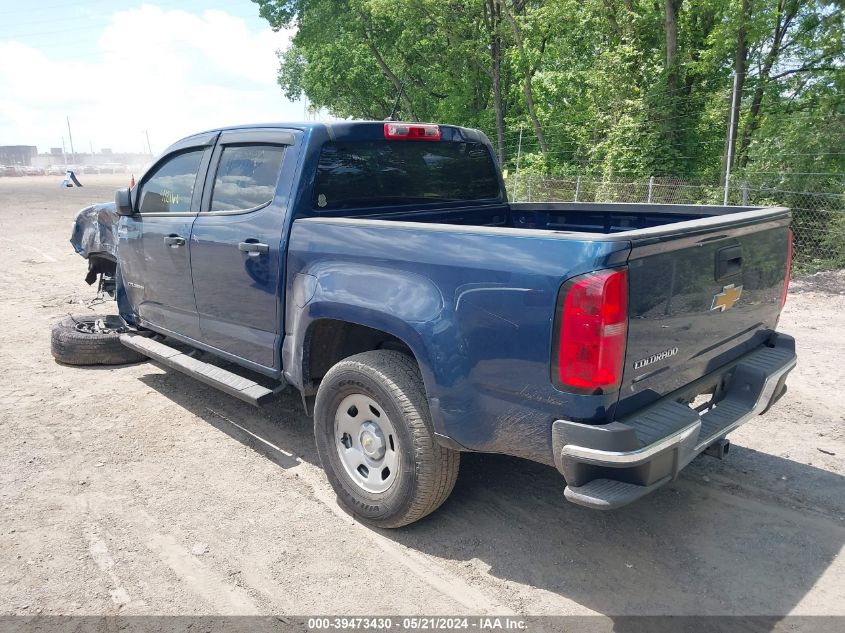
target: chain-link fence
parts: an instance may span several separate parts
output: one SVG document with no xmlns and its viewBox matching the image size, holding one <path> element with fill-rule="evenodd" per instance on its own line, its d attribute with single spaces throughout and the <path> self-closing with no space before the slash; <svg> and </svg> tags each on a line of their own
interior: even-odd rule
<svg viewBox="0 0 845 633">
<path fill-rule="evenodd" d="M 827 174 L 753 174 L 732 179 L 728 192 L 729 205 L 784 206 L 792 209 L 795 246 L 795 267 L 802 272 L 845 267 L 845 175 Z M 725 186 L 716 182 L 674 177 L 659 177 L 628 179 L 615 176 L 595 176 L 543 177 L 532 174 L 511 174 L 507 180 L 509 194 L 512 200 L 523 202 L 546 202 L 559 201 L 697 204 L 723 204 Z"/>
</svg>

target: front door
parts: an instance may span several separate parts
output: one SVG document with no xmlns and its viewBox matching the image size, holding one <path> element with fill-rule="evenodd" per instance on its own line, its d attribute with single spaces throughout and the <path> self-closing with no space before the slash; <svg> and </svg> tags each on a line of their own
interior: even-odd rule
<svg viewBox="0 0 845 633">
<path fill-rule="evenodd" d="M 296 168 L 296 153 L 290 150 L 295 135 L 276 128 L 224 131 L 215 148 L 204 190 L 201 210 L 194 222 L 191 239 L 191 267 L 202 342 L 232 356 L 235 360 L 260 371 L 272 373 L 280 368 L 279 349 L 282 328 L 281 299 L 283 295 L 284 250 L 282 245 L 289 191 Z"/>
<path fill-rule="evenodd" d="M 118 231 L 121 274 L 129 303 L 144 325 L 193 339 L 199 338 L 200 332 L 190 268 L 190 241 L 191 229 L 199 208 L 202 187 L 216 134 L 207 134 L 188 139 L 175 146 L 147 172 L 133 192 L 134 215 L 121 217 Z"/>
</svg>

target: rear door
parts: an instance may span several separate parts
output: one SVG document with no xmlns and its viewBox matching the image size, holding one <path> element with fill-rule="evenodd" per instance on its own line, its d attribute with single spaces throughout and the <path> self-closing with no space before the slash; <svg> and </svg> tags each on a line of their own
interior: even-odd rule
<svg viewBox="0 0 845 633">
<path fill-rule="evenodd" d="M 200 207 L 202 183 L 205 178 L 217 132 L 189 137 L 175 145 L 146 173 L 133 192 L 134 215 L 121 218 L 119 226 L 119 255 L 123 280 L 129 302 L 146 325 L 194 339 L 200 334 L 190 268 L 190 237 L 192 225 Z"/>
<path fill-rule="evenodd" d="M 626 358 L 617 416 L 625 414 L 714 370 L 764 342 L 775 328 L 781 308 L 780 300 L 786 274 L 789 233 L 789 212 L 782 209 L 767 213 L 734 213 L 702 221 L 711 228 L 661 228 L 643 231 L 650 236 L 634 238 L 629 263 L 629 322 Z"/>
<path fill-rule="evenodd" d="M 191 238 L 192 276 L 202 342 L 225 353 L 236 361 L 259 370 L 276 370 L 280 368 L 279 349 L 281 326 L 281 305 L 284 258 L 283 237 L 290 188 L 296 169 L 296 153 L 290 150 L 295 138 L 292 132 L 276 129 L 249 129 L 223 132 L 214 151 L 202 201 L 202 210 L 194 223 Z"/>
</svg>

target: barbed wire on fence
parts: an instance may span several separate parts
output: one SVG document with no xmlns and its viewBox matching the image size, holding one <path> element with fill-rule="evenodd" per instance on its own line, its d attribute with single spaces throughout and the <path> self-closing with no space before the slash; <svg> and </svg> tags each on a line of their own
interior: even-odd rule
<svg viewBox="0 0 845 633">
<path fill-rule="evenodd" d="M 834 177 L 818 187 L 825 190 L 815 190 L 766 186 L 755 180 L 752 174 L 732 177 L 728 190 L 728 204 L 742 206 L 785 206 L 792 210 L 796 269 L 805 272 L 845 267 L 845 174 L 829 174 Z M 617 202 L 668 204 L 722 204 L 725 184 L 711 180 L 677 177 L 624 178 L 619 175 L 550 177 L 522 173 L 509 175 L 506 181 L 510 199 L 515 202 Z M 783 174 L 782 183 L 795 183 L 788 174 Z"/>
</svg>

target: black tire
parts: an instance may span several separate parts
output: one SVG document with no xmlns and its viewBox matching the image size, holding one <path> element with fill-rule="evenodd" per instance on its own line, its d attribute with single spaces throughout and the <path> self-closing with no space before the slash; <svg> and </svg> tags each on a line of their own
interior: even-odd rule
<svg viewBox="0 0 845 633">
<path fill-rule="evenodd" d="M 459 470 L 460 454 L 437 443 L 434 437 L 423 382 L 416 362 L 406 354 L 395 351 L 379 350 L 361 353 L 343 360 L 330 369 L 321 382 L 315 402 L 315 438 L 321 463 L 341 505 L 362 521 L 380 528 L 397 528 L 414 522 L 434 511 L 447 499 L 455 484 Z M 399 469 L 387 491 L 376 493 L 365 490 L 350 477 L 341 462 L 335 430 L 335 417 L 345 397 L 362 393 L 376 402 L 386 413 L 398 439 Z"/>
<path fill-rule="evenodd" d="M 120 343 L 119 338 L 121 331 L 122 321 L 114 315 L 80 315 L 65 318 L 53 327 L 51 339 L 51 352 L 56 361 L 69 365 L 118 365 L 135 363 L 147 360 L 146 357 Z M 99 319 L 104 319 L 107 326 L 114 331 L 106 332 L 91 332 L 91 325 Z"/>
</svg>

